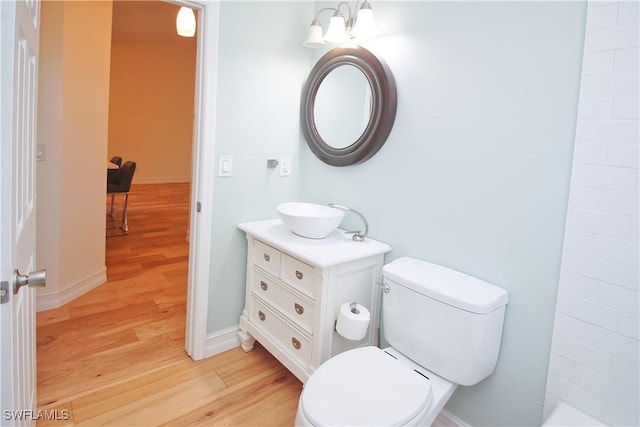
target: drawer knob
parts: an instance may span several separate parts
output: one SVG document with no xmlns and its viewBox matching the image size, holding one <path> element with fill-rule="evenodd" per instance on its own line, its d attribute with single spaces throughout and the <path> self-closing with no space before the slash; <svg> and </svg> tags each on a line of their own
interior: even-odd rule
<svg viewBox="0 0 640 427">
<path fill-rule="evenodd" d="M 303 273 L 297 270 L 296 270 L 295 274 L 297 278 L 297 279 L 301 280 L 303 277 Z"/>
<path fill-rule="evenodd" d="M 262 281 L 261 280 L 260 285 L 261 289 L 265 291 L 268 289 L 268 284 L 266 282 Z"/>
<path fill-rule="evenodd" d="M 301 347 L 301 342 L 297 339 L 295 337 L 291 337 L 293 338 L 291 339 L 293 347 L 297 350 L 299 350 Z"/>
<path fill-rule="evenodd" d="M 296 312 L 301 315 L 302 314 L 304 313 L 304 307 L 297 303 L 294 303 L 294 307 Z"/>
<path fill-rule="evenodd" d="M 259 311 L 258 316 L 261 321 L 264 321 L 266 319 L 266 315 L 263 313 L 265 312 Z"/>
<path fill-rule="evenodd" d="M 269 262 L 267 261 L 270 261 L 270 255 L 266 253 L 263 254 L 265 261 Z"/>
</svg>

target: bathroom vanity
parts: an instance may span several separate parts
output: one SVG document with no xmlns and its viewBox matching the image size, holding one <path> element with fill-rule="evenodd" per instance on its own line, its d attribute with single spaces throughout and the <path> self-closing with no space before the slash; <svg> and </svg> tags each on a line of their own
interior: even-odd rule
<svg viewBox="0 0 640 427">
<path fill-rule="evenodd" d="M 293 234 L 279 219 L 238 224 L 238 228 L 245 232 L 248 243 L 246 293 L 245 306 L 239 321 L 239 335 L 244 351 L 251 351 L 256 339 L 304 383 L 319 365 L 334 355 L 353 348 L 377 343 L 378 327 L 378 308 L 381 289 L 378 285 L 385 254 L 391 250 L 390 245 L 368 238 L 360 242 L 352 240 L 352 235 L 345 235 L 343 230 L 337 229 L 324 239 L 309 239 Z M 368 308 L 371 314 L 371 320 L 365 338 L 358 341 L 349 341 L 334 331 L 340 305 L 352 302 L 356 302 Z"/>
</svg>

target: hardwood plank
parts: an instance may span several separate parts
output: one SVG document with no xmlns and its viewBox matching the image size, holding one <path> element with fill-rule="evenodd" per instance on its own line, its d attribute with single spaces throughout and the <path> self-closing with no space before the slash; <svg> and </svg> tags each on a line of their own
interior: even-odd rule
<svg viewBox="0 0 640 427">
<path fill-rule="evenodd" d="M 188 410 L 194 401 L 212 396 L 226 388 L 224 384 L 212 369 L 208 369 L 206 364 L 199 365 L 195 362 L 182 361 L 178 364 L 157 371 L 94 394 L 73 401 L 74 420 L 79 425 L 156 425 L 172 415 L 178 410 Z"/>
<path fill-rule="evenodd" d="M 290 404 L 286 404 L 280 413 L 280 403 L 292 400 L 297 400 L 301 389 L 300 382 L 288 371 L 283 367 L 276 367 L 268 370 L 264 370 L 256 376 L 216 394 L 211 398 L 198 402 L 199 406 L 195 409 L 185 412 L 161 425 L 170 426 L 192 426 L 209 425 L 221 426 L 244 425 L 250 426 L 273 425 L 292 425 L 295 418 L 295 411 L 290 411 Z"/>
<path fill-rule="evenodd" d="M 189 249 L 186 237 L 189 221 L 190 184 L 133 184 L 129 204 L 129 235 L 106 238 L 107 282 L 60 308 L 37 313 L 37 400 L 39 409 L 49 411 L 44 415 L 68 415 L 69 419 L 38 419 L 37 426 L 114 425 L 292 425 L 302 384 L 257 342 L 253 351 L 245 353 L 239 347 L 198 362 L 192 361 L 184 351 L 188 262 Z"/>
</svg>

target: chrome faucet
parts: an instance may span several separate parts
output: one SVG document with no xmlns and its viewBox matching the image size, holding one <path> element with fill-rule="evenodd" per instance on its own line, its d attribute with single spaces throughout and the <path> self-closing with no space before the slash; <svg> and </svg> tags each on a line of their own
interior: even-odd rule
<svg viewBox="0 0 640 427">
<path fill-rule="evenodd" d="M 364 216 L 359 212 L 354 209 L 344 206 L 336 204 L 330 204 L 327 206 L 348 212 L 352 212 L 358 216 L 362 221 L 364 225 L 364 232 L 359 230 L 353 231 L 347 231 L 346 234 L 353 234 L 352 237 L 354 241 L 363 241 L 368 233 L 368 224 Z"/>
</svg>

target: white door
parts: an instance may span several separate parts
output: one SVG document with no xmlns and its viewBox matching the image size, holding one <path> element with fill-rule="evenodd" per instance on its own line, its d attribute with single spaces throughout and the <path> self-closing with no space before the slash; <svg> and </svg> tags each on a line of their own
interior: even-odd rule
<svg viewBox="0 0 640 427">
<path fill-rule="evenodd" d="M 23 286 L 14 294 L 15 285 L 14 270 L 29 274 L 35 267 L 35 158 L 37 79 L 40 3 L 35 0 L 18 0 L 14 1 L 0 1 L 0 67 L 1 73 L 0 120 L 0 279 L 7 285 L 6 302 L 0 305 L 0 402 L 2 406 L 0 425 L 33 425 L 36 414 L 35 347 L 35 291 L 32 287 L 36 274 L 25 280 L 30 286 Z"/>
</svg>

